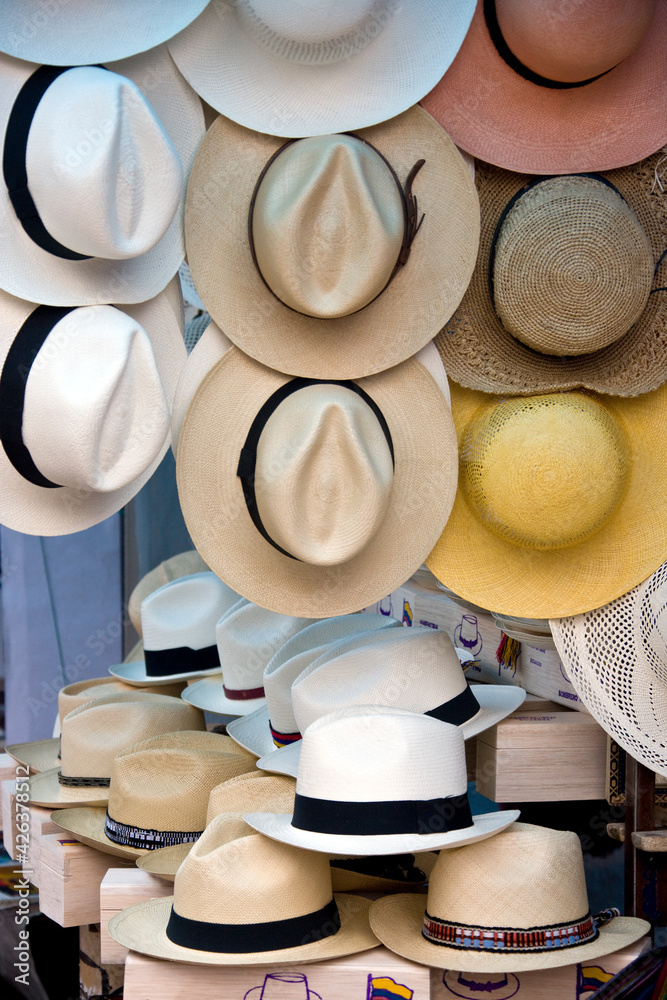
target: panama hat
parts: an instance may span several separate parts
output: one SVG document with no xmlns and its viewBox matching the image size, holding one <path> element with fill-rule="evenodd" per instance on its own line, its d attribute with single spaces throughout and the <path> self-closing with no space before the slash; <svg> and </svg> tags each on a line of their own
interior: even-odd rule
<svg viewBox="0 0 667 1000">
<path fill-rule="evenodd" d="M 177 475 L 180 502 L 188 530 L 201 556 L 227 584 L 262 607 L 294 616 L 324 617 L 356 611 L 384 597 L 408 578 L 429 553 L 447 519 L 456 489 L 456 439 L 445 392 L 447 381 L 440 362 L 432 375 L 419 360 L 411 359 L 383 373 L 351 383 L 317 382 L 290 378 L 263 366 L 232 347 L 205 377 L 191 403 L 179 437 Z"/>
<path fill-rule="evenodd" d="M 364 127 L 389 119 L 411 107 L 435 85 L 455 57 L 468 29 L 474 10 L 474 0 L 407 0 L 399 5 L 389 0 L 340 0 L 324 4 L 310 0 L 240 0 L 231 4 L 213 3 L 187 28 L 170 41 L 170 52 L 185 77 L 208 104 L 250 129 L 282 136 L 309 136 Z"/>
<path fill-rule="evenodd" d="M 371 911 L 371 925 L 382 943 L 397 954 L 424 965 L 473 972 L 515 972 L 553 968 L 587 961 L 630 946 L 649 931 L 651 925 L 643 919 L 617 916 L 618 911 L 610 910 L 594 917 L 589 909 L 580 839 L 575 833 L 518 823 L 483 845 L 473 845 L 441 853 L 434 866 L 425 907 L 423 896 L 397 895 L 375 901 Z"/>
<path fill-rule="evenodd" d="M 194 550 L 189 550 L 173 556 L 165 560 L 141 578 L 132 591 L 128 603 L 128 615 L 137 633 L 141 636 L 141 605 L 144 599 L 158 589 L 171 581 L 193 574 L 207 571 L 208 568 L 199 554 Z"/>
<path fill-rule="evenodd" d="M 183 216 L 186 178 L 205 128 L 200 101 L 177 71 L 164 47 L 147 54 L 103 66 L 48 67 L 0 56 L 0 132 L 4 143 L 3 176 L 0 188 L 0 287 L 12 294 L 51 305 L 85 305 L 112 302 L 132 303 L 154 297 L 174 276 L 184 256 Z"/>
<path fill-rule="evenodd" d="M 213 787 L 230 777 L 255 769 L 255 758 L 240 748 L 228 738 L 214 733 L 189 731 L 161 735 L 135 744 L 116 756 L 112 764 L 107 808 L 87 807 L 59 809 L 51 815 L 54 822 L 81 842 L 114 856 L 135 859 L 146 851 L 197 839 L 204 830 L 209 794 Z"/>
<path fill-rule="evenodd" d="M 186 203 L 186 246 L 192 275 L 205 307 L 226 336 L 247 354 L 271 368 L 302 377 L 343 379 L 365 377 L 404 361 L 429 342 L 455 310 L 471 277 L 478 248 L 479 204 L 470 170 L 449 137 L 422 109 L 416 107 L 394 120 L 354 134 L 318 136 L 289 142 L 250 131 L 222 117 L 207 131 L 192 169 Z"/>
<path fill-rule="evenodd" d="M 480 163 L 476 178 L 483 210 L 480 252 L 472 280 L 457 311 L 435 340 L 448 373 L 456 381 L 471 388 L 494 393 L 530 394 L 580 387 L 626 397 L 655 389 L 667 379 L 667 260 L 667 196 L 658 182 L 659 154 L 632 166 L 597 175 L 532 178 Z"/>
<path fill-rule="evenodd" d="M 350 614 L 321 620 L 303 629 L 285 643 L 267 663 L 263 679 L 266 703 L 251 714 L 234 720 L 227 725 L 227 734 L 243 747 L 261 757 L 301 739 L 301 733 L 294 715 L 291 694 L 292 685 L 306 668 L 328 650 L 349 637 L 360 637 L 368 632 L 399 627 L 400 623 L 395 619 L 372 614 Z"/>
<path fill-rule="evenodd" d="M 272 838 L 320 852 L 357 854 L 361 856 L 435 850 L 489 838 L 518 818 L 517 809 L 472 816 L 468 802 L 464 738 L 458 727 L 425 715 L 379 705 L 339 709 L 315 721 L 303 734 L 293 815 L 246 813 L 244 818 L 249 825 Z M 437 768 L 432 767 L 433 760 L 440 762 Z"/>
<path fill-rule="evenodd" d="M 530 4 L 509 0 L 478 0 L 471 27 L 456 59 L 444 77 L 423 100 L 424 107 L 447 128 L 455 142 L 474 156 L 511 170 L 545 175 L 610 169 L 634 163 L 661 147 L 667 140 L 667 54 L 667 11 L 662 3 L 645 0 L 629 4 L 622 0 L 581 0 L 556 7 L 550 0 L 531 0 Z"/>
<path fill-rule="evenodd" d="M 108 800 L 110 776 L 115 756 L 134 744 L 161 734 L 182 731 L 202 731 L 206 728 L 202 713 L 176 698 L 140 692 L 133 692 L 109 698 L 101 698 L 73 710 L 64 718 L 61 740 L 61 758 L 57 767 L 34 775 L 30 780 L 30 802 L 43 807 L 59 807 L 106 804 Z"/>
<path fill-rule="evenodd" d="M 201 336 L 190 353 L 180 375 L 172 410 L 172 449 L 176 456 L 181 427 L 190 404 L 200 384 L 208 373 L 220 359 L 232 346 L 231 342 L 212 320 L 207 325 Z"/>
<path fill-rule="evenodd" d="M 210 570 L 177 578 L 154 591 L 145 598 L 141 606 L 144 659 L 116 665 L 109 668 L 111 674 L 133 686 L 154 686 L 220 673 L 221 667 L 215 639 L 217 622 L 222 615 L 239 601 L 239 595 L 230 589 Z"/>
<path fill-rule="evenodd" d="M 63 309 L 37 305 L 0 293 L 0 524 L 28 534 L 57 535 L 70 533 L 95 525 L 123 507 L 140 489 L 156 469 L 169 444 L 169 408 L 185 357 L 181 327 L 165 293 L 148 302 L 131 306 L 104 305 Z"/>
<path fill-rule="evenodd" d="M 508 616 L 551 618 L 582 613 L 616 598 L 654 572 L 667 555 L 667 472 L 660 445 L 667 427 L 667 386 L 633 398 L 572 392 L 526 397 L 496 397 L 452 385 L 452 407 L 460 445 L 459 489 L 451 516 L 427 563 L 433 574 L 463 597 Z"/>
<path fill-rule="evenodd" d="M 390 629 L 354 636 L 333 645 L 307 666 L 294 682 L 291 691 L 293 709 L 299 732 L 304 733 L 313 722 L 333 711 L 347 707 L 367 705 L 386 705 L 424 714 L 459 727 L 465 739 L 475 737 L 518 709 L 525 699 L 526 692 L 520 687 L 486 684 L 469 687 L 451 638 L 443 631 L 417 625 L 410 628 Z M 258 767 L 297 776 L 303 741 L 294 742 L 258 761 Z"/>
<path fill-rule="evenodd" d="M 257 834 L 238 837 L 235 823 L 222 814 L 209 825 L 175 875 L 174 896 L 152 900 L 129 907 L 110 919 L 109 931 L 115 940 L 147 955 L 176 961 L 212 965 L 253 965 L 324 960 L 376 947 L 377 941 L 368 928 L 369 901 L 360 897 L 333 896 L 329 864 L 325 857 L 284 844 L 278 844 Z"/>
<path fill-rule="evenodd" d="M 589 613 L 551 620 L 554 642 L 570 681 L 584 705 L 609 735 L 633 757 L 660 774 L 667 775 L 667 702 L 665 698 L 667 653 L 667 563 L 664 563 L 647 579 L 623 596 Z"/>
<path fill-rule="evenodd" d="M 556 649 L 548 619 L 526 618 L 503 615 L 492 613 L 496 627 L 509 637 L 541 649 Z"/>
</svg>

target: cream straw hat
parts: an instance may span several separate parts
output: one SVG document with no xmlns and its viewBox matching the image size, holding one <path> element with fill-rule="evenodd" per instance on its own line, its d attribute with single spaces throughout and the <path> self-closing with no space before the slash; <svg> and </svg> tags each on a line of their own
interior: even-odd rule
<svg viewBox="0 0 667 1000">
<path fill-rule="evenodd" d="M 577 834 L 518 823 L 483 845 L 474 845 L 441 853 L 433 869 L 425 908 L 423 896 L 397 895 L 375 901 L 370 918 L 374 932 L 388 948 L 409 960 L 434 967 L 474 972 L 526 971 L 553 968 L 591 960 L 630 946 L 650 930 L 650 923 L 639 918 L 614 916 L 618 911 L 604 911 L 599 923 L 591 916 L 587 896 L 581 845 Z"/>
<path fill-rule="evenodd" d="M 667 556 L 667 470 L 662 453 L 663 434 L 667 431 L 667 385 L 638 397 L 599 396 L 575 391 L 523 398 L 494 397 L 452 385 L 452 405 L 460 446 L 460 484 L 452 515 L 426 564 L 433 573 L 462 597 L 505 615 L 545 618 L 584 613 L 621 595 L 652 573 Z"/>
<path fill-rule="evenodd" d="M 0 524 L 29 534 L 62 535 L 88 528 L 119 510 L 138 492 L 160 463 L 169 444 L 170 406 L 185 357 L 181 325 L 170 303 L 173 289 L 141 305 L 119 307 L 103 305 L 74 308 L 40 306 L 0 293 Z"/>
<path fill-rule="evenodd" d="M 191 402 L 200 384 L 208 373 L 220 359 L 232 346 L 231 342 L 214 322 L 210 322 L 190 354 L 181 374 L 177 388 L 172 411 L 172 451 L 176 455 L 181 428 Z"/>
<path fill-rule="evenodd" d="M 206 730 L 203 714 L 177 698 L 155 694 L 134 692 L 109 698 L 99 698 L 72 711 L 64 718 L 61 739 L 61 759 L 57 767 L 34 775 L 30 780 L 30 802 L 47 808 L 85 805 L 98 806 L 108 802 L 110 779 L 114 757 L 136 743 L 165 733 Z"/>
<path fill-rule="evenodd" d="M 386 372 L 348 384 L 294 380 L 262 366 L 232 347 L 206 376 L 193 398 L 179 438 L 177 472 L 180 501 L 188 530 L 201 556 L 226 583 L 260 606 L 291 615 L 319 617 L 353 612 L 380 599 L 407 579 L 424 560 L 447 519 L 455 489 L 456 449 L 442 366 L 436 367 L 438 382 L 419 360 L 411 359 Z"/>
<path fill-rule="evenodd" d="M 353 134 L 310 137 L 286 144 L 221 118 L 206 132 L 189 181 L 186 209 L 186 247 L 192 275 L 206 309 L 227 337 L 247 354 L 268 367 L 297 376 L 322 379 L 354 379 L 380 372 L 409 358 L 430 341 L 456 309 L 473 272 L 478 245 L 479 205 L 473 179 L 460 153 L 443 130 L 421 108 L 414 108 L 394 120 Z"/>
<path fill-rule="evenodd" d="M 609 735 L 633 757 L 660 774 L 667 775 L 667 564 L 663 564 L 646 580 L 626 594 L 603 607 L 582 615 L 552 620 L 551 625 L 555 644 L 569 678 L 584 705 Z"/>
<path fill-rule="evenodd" d="M 292 685 L 306 668 L 328 650 L 349 637 L 359 637 L 379 630 L 398 627 L 400 623 L 395 619 L 373 614 L 351 614 L 321 620 L 303 629 L 283 645 L 273 656 L 266 666 L 263 679 L 266 704 L 251 714 L 234 720 L 227 725 L 227 734 L 242 746 L 261 757 L 270 754 L 280 747 L 288 746 L 302 738 L 292 707 Z"/>
<path fill-rule="evenodd" d="M 211 3 L 200 17 L 170 42 L 170 50 L 180 70 L 206 102 L 229 117 L 254 130 L 283 136 L 307 136 L 360 128 L 393 117 L 412 106 L 434 86 L 451 63 L 467 32 L 474 10 L 474 0 L 405 0 L 400 5 L 388 0 L 338 0 L 334 3 L 315 0 L 237 0 L 227 5 Z"/>
<path fill-rule="evenodd" d="M 385 705 L 424 714 L 459 727 L 465 739 L 475 737 L 518 709 L 527 695 L 521 687 L 485 684 L 472 687 L 468 685 L 452 640 L 446 632 L 416 625 L 410 628 L 391 629 L 354 636 L 333 645 L 304 669 L 291 686 L 292 704 L 298 729 L 302 734 L 318 719 L 336 710 L 354 706 Z M 258 761 L 258 767 L 297 776 L 303 742 L 297 741 Z"/>
<path fill-rule="evenodd" d="M 265 704 L 263 680 L 265 667 L 277 651 L 290 639 L 312 623 L 312 618 L 299 618 L 273 612 L 241 599 L 216 624 L 216 638 L 219 658 L 222 666 L 222 676 L 203 680 L 190 686 L 182 693 L 182 697 L 191 704 L 217 714 L 239 716 L 248 715 Z"/>
<path fill-rule="evenodd" d="M 272 838 L 320 852 L 371 855 L 437 850 L 489 838 L 518 818 L 517 809 L 472 816 L 467 796 L 467 781 L 463 734 L 457 727 L 434 718 L 399 709 L 376 705 L 340 709 L 315 721 L 303 734 L 293 815 L 245 814 L 246 823 Z"/>
<path fill-rule="evenodd" d="M 139 580 L 131 593 L 128 604 L 128 615 L 137 633 L 141 636 L 141 605 L 144 599 L 156 590 L 174 580 L 196 573 L 205 572 L 208 568 L 196 550 L 190 550 L 173 556 L 162 562 Z"/>
<path fill-rule="evenodd" d="M 183 732 L 159 736 L 136 744 L 115 757 L 112 765 L 107 809 L 90 807 L 59 809 L 53 816 L 53 821 L 82 842 L 111 855 L 134 859 L 146 851 L 198 839 L 205 827 L 208 800 L 211 789 L 228 778 L 255 769 L 255 758 L 240 748 L 226 737 L 207 732 Z"/>
<path fill-rule="evenodd" d="M 200 101 L 178 73 L 164 47 L 106 67 L 47 67 L 0 56 L 0 130 L 4 145 L 4 176 L 0 185 L 0 287 L 13 294 L 54 306 L 143 301 L 155 296 L 175 274 L 184 256 L 183 223 L 185 184 L 198 145 L 205 131 Z"/>
<path fill-rule="evenodd" d="M 141 613 L 144 653 L 144 659 L 116 665 L 109 668 L 111 674 L 134 686 L 153 686 L 220 673 L 221 667 L 215 639 L 217 622 L 223 614 L 239 601 L 239 595 L 226 586 L 212 571 L 186 575 L 171 581 L 153 592 L 142 602 Z"/>
</svg>

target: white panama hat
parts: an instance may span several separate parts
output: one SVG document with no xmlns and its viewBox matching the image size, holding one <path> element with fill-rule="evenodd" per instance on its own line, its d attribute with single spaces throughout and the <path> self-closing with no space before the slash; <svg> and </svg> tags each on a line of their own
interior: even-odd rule
<svg viewBox="0 0 667 1000">
<path fill-rule="evenodd" d="M 243 816 L 248 825 L 274 839 L 316 851 L 364 856 L 435 850 L 459 846 L 493 836 L 519 818 L 518 809 L 471 816 L 467 793 L 467 777 L 463 736 L 458 727 L 424 715 L 376 704 L 340 709 L 318 719 L 303 734 L 293 815 L 250 813 Z"/>
<path fill-rule="evenodd" d="M 150 301 L 131 306 L 102 305 L 79 307 L 41 306 L 0 293 L 0 524 L 28 534 L 63 535 L 95 525 L 123 507 L 153 474 L 170 444 L 170 407 L 185 356 L 182 334 L 182 304 L 177 283 Z"/>
<path fill-rule="evenodd" d="M 3 143 L 3 179 L 0 183 L 0 287 L 13 294 L 52 306 L 143 301 L 157 294 L 175 274 L 184 256 L 183 218 L 186 180 L 205 127 L 200 101 L 176 69 L 165 47 L 106 66 L 48 67 L 0 55 L 0 131 Z"/>
<path fill-rule="evenodd" d="M 331 646 L 302 671 L 291 687 L 292 705 L 299 732 L 304 733 L 313 722 L 334 710 L 361 705 L 385 705 L 422 713 L 459 727 L 465 740 L 476 736 L 519 708 L 527 695 L 523 688 L 504 685 L 468 685 L 456 649 L 446 632 L 422 626 L 376 631 L 343 640 Z M 282 774 L 297 776 L 302 742 L 294 742 L 258 760 L 258 767 Z"/>
<path fill-rule="evenodd" d="M 109 668 L 110 673 L 129 684 L 139 686 L 157 686 L 218 673 L 221 669 L 215 638 L 217 620 L 231 607 L 239 601 L 238 595 L 224 584 L 213 572 L 207 571 L 172 580 L 145 598 L 141 606 L 144 659 L 115 665 Z"/>
<path fill-rule="evenodd" d="M 189 704 L 220 715 L 247 716 L 265 704 L 264 681 L 264 669 L 273 656 L 288 640 L 313 623 L 313 619 L 280 614 L 260 607 L 242 599 L 221 618 L 216 627 L 216 640 L 222 671 L 222 678 L 215 677 L 189 686 L 181 695 Z"/>
<path fill-rule="evenodd" d="M 395 619 L 373 614 L 353 614 L 321 620 L 306 627 L 285 643 L 271 659 L 265 668 L 263 679 L 266 703 L 251 714 L 235 720 L 227 725 L 227 734 L 244 748 L 262 757 L 301 739 L 301 733 L 293 713 L 291 693 L 292 685 L 307 667 L 333 645 L 345 639 L 388 628 L 399 627 L 400 623 Z"/>
<path fill-rule="evenodd" d="M 208 104 L 238 123 L 259 132 L 295 137 L 347 131 L 390 119 L 417 103 L 441 78 L 457 54 L 471 22 L 475 6 L 474 0 L 305 0 L 233 0 L 227 4 L 214 2 L 187 28 L 169 42 L 170 50 L 183 75 Z"/>
</svg>

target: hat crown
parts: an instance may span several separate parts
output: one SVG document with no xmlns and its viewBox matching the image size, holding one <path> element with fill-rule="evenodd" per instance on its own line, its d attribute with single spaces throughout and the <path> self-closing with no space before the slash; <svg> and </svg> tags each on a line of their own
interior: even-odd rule
<svg viewBox="0 0 667 1000">
<path fill-rule="evenodd" d="M 67 248 L 88 256 L 110 259 L 133 258 L 148 251 L 161 239 L 173 219 L 181 194 L 183 178 L 181 162 L 164 128 L 138 87 L 124 76 L 93 66 L 71 68 L 56 78 L 47 89 L 35 111 L 26 148 L 26 164 L 29 189 L 43 223 L 51 235 Z"/>
<path fill-rule="evenodd" d="M 520 195 L 502 221 L 493 250 L 493 295 L 496 312 L 507 331 L 530 348 L 545 354 L 573 356 L 600 350 L 627 333 L 645 309 L 652 284 L 654 265 L 651 243 L 638 218 L 617 190 L 604 180 L 590 177 L 564 176 L 538 182 Z"/>
<path fill-rule="evenodd" d="M 169 410 L 149 336 L 143 328 L 127 314 L 111 306 L 88 306 L 71 310 L 53 326 L 30 367 L 25 386 L 22 437 L 34 462 L 41 473 L 56 484 L 89 492 L 110 492 L 125 487 L 146 470 L 164 445 L 169 429 Z"/>
<path fill-rule="evenodd" d="M 404 236 L 404 206 L 396 178 L 386 161 L 368 143 L 347 134 L 303 138 L 284 147 L 267 169 L 257 188 L 252 218 L 252 233 L 257 265 L 267 285 L 282 302 L 299 313 L 322 319 L 347 316 L 363 308 L 385 288 L 397 263 Z"/>
<path fill-rule="evenodd" d="M 145 598 L 141 606 L 141 619 L 144 650 L 159 650 L 184 647 L 199 650 L 216 644 L 216 625 L 222 614 L 239 600 L 239 596 L 225 584 L 210 570 L 173 580 L 156 590 Z"/>
<path fill-rule="evenodd" d="M 207 826 L 215 816 L 223 814 L 241 814 L 259 811 L 289 814 L 293 812 L 296 782 L 293 778 L 277 775 L 251 771 L 230 779 L 212 789 L 209 798 L 207 813 Z"/>
<path fill-rule="evenodd" d="M 393 460 L 389 445 L 377 416 L 368 403 L 352 390 L 342 385 L 323 383 L 303 387 L 291 393 L 268 418 L 258 442 L 254 488 L 258 509 L 263 525 L 274 542 L 298 559 L 313 565 L 335 565 L 351 559 L 363 549 L 380 527 L 388 506 L 393 482 Z"/>
<path fill-rule="evenodd" d="M 605 525 L 623 499 L 629 471 L 630 450 L 622 425 L 600 401 L 581 393 L 573 392 L 503 400 L 477 410 L 463 434 L 460 452 L 461 489 L 473 515 L 498 536 L 524 548 L 547 551 L 571 546 L 591 537 Z"/>
<path fill-rule="evenodd" d="M 239 602 L 216 624 L 216 637 L 222 670 L 225 689 L 250 690 L 263 687 L 264 669 L 275 653 L 291 638 L 312 623 L 312 619 L 294 617 L 265 609 L 245 600 Z"/>
</svg>

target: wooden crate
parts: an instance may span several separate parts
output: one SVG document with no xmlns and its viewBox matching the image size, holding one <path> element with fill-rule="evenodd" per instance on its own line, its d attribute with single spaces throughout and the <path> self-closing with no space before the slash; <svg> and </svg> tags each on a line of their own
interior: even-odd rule
<svg viewBox="0 0 667 1000">
<path fill-rule="evenodd" d="M 3 836 L 5 849 L 13 860 L 19 860 L 19 847 L 26 846 L 24 869 L 32 884 L 38 887 L 40 874 L 40 850 L 41 838 L 46 835 L 58 832 L 60 828 L 51 820 L 52 810 L 28 805 L 26 810 L 21 807 L 17 815 L 16 784 L 14 779 L 1 782 L 0 789 L 1 810 L 3 815 Z M 29 820 L 29 833 L 16 828 L 24 822 L 23 817 L 27 811 Z"/>
<path fill-rule="evenodd" d="M 105 874 L 112 867 L 124 866 L 135 869 L 134 861 L 127 862 L 83 844 L 70 837 L 63 830 L 41 837 L 40 848 L 39 903 L 41 912 L 63 927 L 100 923 L 100 885 Z"/>
<path fill-rule="evenodd" d="M 131 905 L 153 898 L 173 895 L 173 883 L 141 870 L 133 864 L 122 868 L 118 867 L 119 859 L 109 857 L 111 864 L 103 877 L 99 889 L 100 929 L 100 945 L 102 962 L 116 964 L 124 963 L 128 954 L 128 950 L 108 935 L 108 922 L 114 914 Z"/>
<path fill-rule="evenodd" d="M 606 733 L 591 715 L 564 709 L 547 712 L 521 709 L 477 737 L 476 788 L 482 794 L 495 802 L 550 801 L 600 799 L 605 798 L 606 782 Z"/>
<path fill-rule="evenodd" d="M 9 781 L 14 781 L 17 775 L 17 768 L 19 768 L 18 775 L 20 779 L 24 774 L 24 769 L 8 754 L 4 753 L 0 753 L 0 782 Z M 2 832 L 4 825 L 4 818 L 0 808 L 0 832 Z"/>
</svg>

